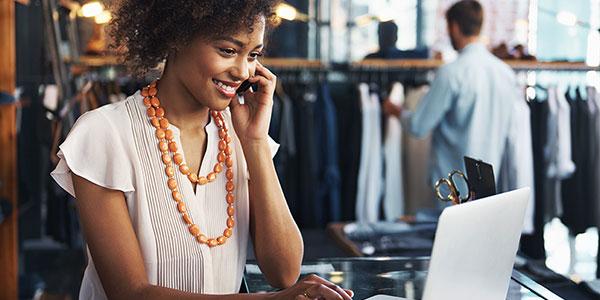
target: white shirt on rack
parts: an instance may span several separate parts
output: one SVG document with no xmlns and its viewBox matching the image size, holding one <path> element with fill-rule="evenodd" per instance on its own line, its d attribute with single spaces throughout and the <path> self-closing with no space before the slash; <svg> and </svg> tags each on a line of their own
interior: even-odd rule
<svg viewBox="0 0 600 300">
<path fill-rule="evenodd" d="M 234 130 L 229 131 L 233 139 L 233 145 L 236 222 L 233 234 L 224 245 L 212 248 L 198 242 L 191 236 L 172 199 L 166 183 L 164 168 L 153 127 L 149 122 L 141 94 L 137 93 L 123 101 L 104 106 L 84 114 L 78 120 L 61 146 L 58 154 L 61 160 L 51 175 L 61 187 L 74 196 L 72 173 L 100 186 L 124 192 L 130 217 L 144 261 L 144 266 L 150 284 L 196 293 L 215 294 L 238 293 L 246 261 L 249 230 L 248 173 L 242 149 Z M 225 172 L 220 173 L 214 183 L 193 188 L 189 180 L 178 171 L 175 176 L 187 208 L 195 223 L 209 236 L 220 236 L 226 227 Z M 103 299 L 107 298 L 88 250 L 89 262 L 84 274 L 79 299 Z M 207 135 L 207 149 L 200 168 L 199 174 L 208 174 L 216 161 L 219 138 L 217 126 L 211 121 L 205 128 Z M 228 109 L 222 114 L 229 128 L 233 128 L 230 113 Z M 181 146 L 179 129 L 171 125 L 176 141 Z M 277 150 L 278 145 L 269 139 L 273 156 Z"/>
<path fill-rule="evenodd" d="M 370 93 L 368 84 L 362 82 L 359 87 L 362 115 L 362 127 L 361 150 L 359 166 L 359 171 L 357 183 L 356 214 L 356 218 L 358 222 L 374 222 L 378 221 L 379 209 L 383 187 L 382 166 L 383 162 L 382 157 L 381 130 L 381 111 L 379 99 L 376 93 Z"/>
<path fill-rule="evenodd" d="M 400 119 L 393 117 L 388 117 L 386 123 L 386 133 L 384 143 L 385 167 L 384 213 L 386 221 L 394 221 L 404 214 L 404 198 L 402 156 L 402 129 Z M 404 88 L 401 83 L 395 82 L 392 86 L 389 96 L 389 101 L 398 106 L 402 106 L 404 101 Z"/>
</svg>

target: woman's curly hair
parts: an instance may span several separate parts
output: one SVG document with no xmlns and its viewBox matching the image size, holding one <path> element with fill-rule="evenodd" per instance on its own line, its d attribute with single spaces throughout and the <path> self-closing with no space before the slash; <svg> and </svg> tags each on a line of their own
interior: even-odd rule
<svg viewBox="0 0 600 300">
<path fill-rule="evenodd" d="M 113 10 L 113 18 L 110 25 L 109 32 L 112 39 L 111 45 L 121 57 L 124 63 L 132 73 L 139 76 L 154 68 L 167 57 L 169 53 L 177 51 L 199 36 L 209 38 L 237 33 L 242 28 L 246 28 L 251 32 L 255 23 L 259 17 L 265 17 L 266 23 L 266 31 L 272 28 L 277 22 L 274 11 L 280 0 L 131 0 L 118 0 Z"/>
</svg>

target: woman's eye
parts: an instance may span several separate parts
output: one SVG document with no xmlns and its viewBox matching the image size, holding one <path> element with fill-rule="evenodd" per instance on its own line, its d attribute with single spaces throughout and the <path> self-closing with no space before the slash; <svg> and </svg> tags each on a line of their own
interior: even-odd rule
<svg viewBox="0 0 600 300">
<path fill-rule="evenodd" d="M 262 52 L 253 52 L 249 54 L 251 55 L 250 56 L 251 60 L 255 60 L 264 55 L 263 54 Z"/>
<path fill-rule="evenodd" d="M 235 55 L 235 50 L 230 48 L 223 48 L 219 49 L 222 53 L 228 56 L 232 56 Z"/>
</svg>

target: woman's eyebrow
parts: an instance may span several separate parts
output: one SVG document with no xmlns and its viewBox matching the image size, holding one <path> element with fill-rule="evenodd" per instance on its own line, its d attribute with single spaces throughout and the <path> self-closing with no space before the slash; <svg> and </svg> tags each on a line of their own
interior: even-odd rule
<svg viewBox="0 0 600 300">
<path fill-rule="evenodd" d="M 225 37 L 218 37 L 217 40 L 227 41 L 232 43 L 241 48 L 243 48 L 247 45 L 245 43 L 237 39 L 231 37 L 227 37 L 223 36 Z M 260 44 L 253 48 L 256 49 L 263 47 L 263 44 Z"/>
</svg>

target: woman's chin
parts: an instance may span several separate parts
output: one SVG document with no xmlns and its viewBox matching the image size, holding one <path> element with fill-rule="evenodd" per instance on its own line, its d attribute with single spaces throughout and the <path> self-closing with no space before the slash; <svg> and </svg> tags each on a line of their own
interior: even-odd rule
<svg viewBox="0 0 600 300">
<path fill-rule="evenodd" d="M 209 106 L 211 110 L 216 111 L 221 111 L 225 110 L 230 104 L 232 100 L 233 102 L 233 98 L 229 99 L 218 99 L 221 100 L 215 103 L 211 103 L 211 105 Z"/>
</svg>

